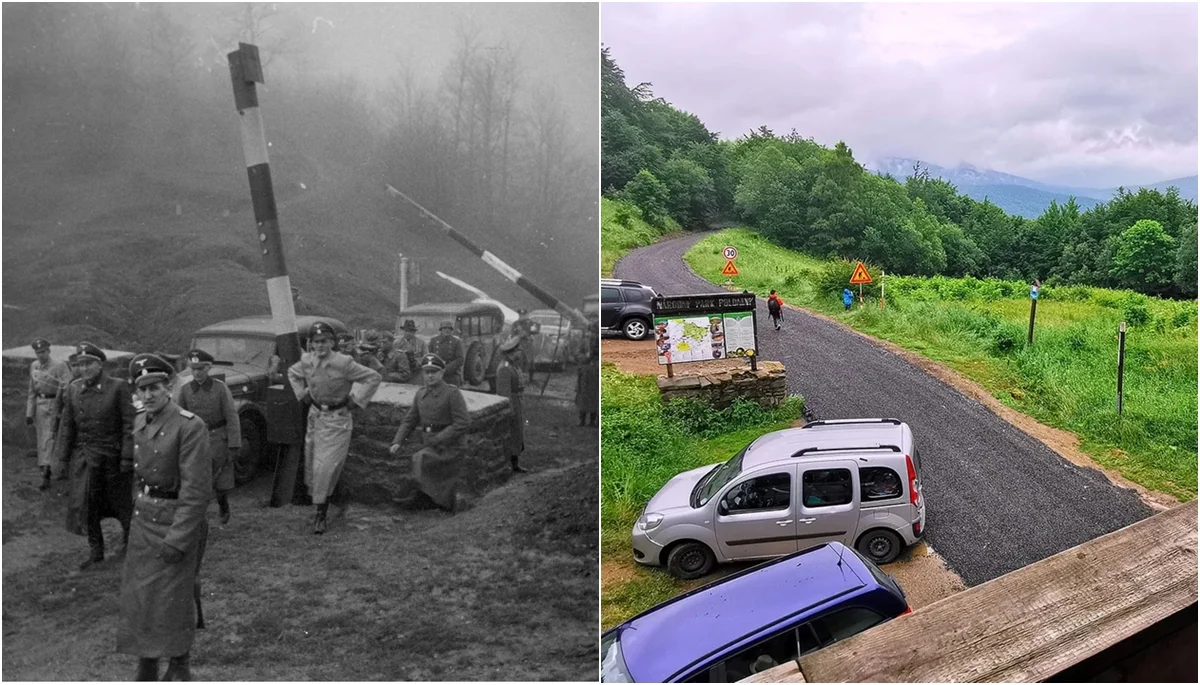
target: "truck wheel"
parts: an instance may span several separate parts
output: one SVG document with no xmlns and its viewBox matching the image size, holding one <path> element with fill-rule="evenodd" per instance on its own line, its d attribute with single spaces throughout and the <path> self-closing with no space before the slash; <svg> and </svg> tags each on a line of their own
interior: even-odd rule
<svg viewBox="0 0 1200 685">
<path fill-rule="evenodd" d="M 265 433 L 258 421 L 247 415 L 239 416 L 239 423 L 241 428 L 242 444 L 235 461 L 234 466 L 235 484 L 240 486 L 251 481 L 256 477 L 262 457 L 266 448 Z"/>
<path fill-rule="evenodd" d="M 473 385 L 478 385 L 484 382 L 486 367 L 483 360 L 481 346 L 477 343 L 473 343 L 467 351 L 464 364 L 463 370 L 465 378 L 468 384 Z"/>
<path fill-rule="evenodd" d="M 669 572 L 678 579 L 689 580 L 699 578 L 709 573 L 715 565 L 716 561 L 713 553 L 706 544 L 693 541 L 686 541 L 675 546 L 668 552 L 666 564 Z"/>
</svg>

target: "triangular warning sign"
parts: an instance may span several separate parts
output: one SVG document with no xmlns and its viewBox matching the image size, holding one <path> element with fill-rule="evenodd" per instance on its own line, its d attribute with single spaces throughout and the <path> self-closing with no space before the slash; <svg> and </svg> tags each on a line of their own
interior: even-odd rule
<svg viewBox="0 0 1200 685">
<path fill-rule="evenodd" d="M 722 275 L 731 276 L 739 275 L 738 271 L 732 260 L 727 260 L 727 262 L 721 273 Z"/>
<path fill-rule="evenodd" d="M 850 280 L 850 284 L 864 284 L 873 282 L 871 278 L 862 262 L 858 262 Z"/>
</svg>

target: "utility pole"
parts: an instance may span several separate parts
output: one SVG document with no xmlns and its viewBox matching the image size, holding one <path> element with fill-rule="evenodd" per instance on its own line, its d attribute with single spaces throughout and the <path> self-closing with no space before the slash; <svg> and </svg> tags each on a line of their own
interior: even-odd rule
<svg viewBox="0 0 1200 685">
<path fill-rule="evenodd" d="M 399 304 L 401 313 L 408 308 L 409 258 L 404 256 L 403 254 L 399 254 L 399 276 L 400 280 L 399 297 Z"/>
<path fill-rule="evenodd" d="M 256 237 L 261 253 L 270 306 L 276 334 L 276 348 L 281 359 L 280 372 L 284 374 L 290 365 L 299 361 L 301 355 L 292 290 L 286 266 L 270 170 L 267 145 L 255 85 L 264 81 L 258 46 L 240 42 L 238 49 L 227 54 L 236 106 L 239 116 L 242 141 L 256 226 Z M 284 445 L 284 453 L 277 465 L 271 506 L 277 507 L 291 501 L 304 440 L 304 424 L 301 405 L 296 399 L 289 383 L 285 382 L 282 390 L 271 388 L 268 395 L 268 411 L 275 409 L 280 414 L 268 417 L 267 440 L 271 443 Z"/>
</svg>

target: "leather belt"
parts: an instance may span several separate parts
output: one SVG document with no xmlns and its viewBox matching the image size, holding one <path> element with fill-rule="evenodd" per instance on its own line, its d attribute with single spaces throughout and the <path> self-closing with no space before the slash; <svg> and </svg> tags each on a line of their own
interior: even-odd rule
<svg viewBox="0 0 1200 685">
<path fill-rule="evenodd" d="M 339 402 L 327 404 L 323 404 L 314 402 L 313 406 L 318 408 L 323 411 L 334 411 L 348 406 L 350 400 L 348 396 Z"/>
<path fill-rule="evenodd" d="M 138 490 L 140 493 L 149 497 L 163 499 L 174 500 L 178 499 L 178 491 L 168 491 L 153 487 L 143 483 L 139 486 Z"/>
<path fill-rule="evenodd" d="M 422 432 L 429 433 L 435 433 L 445 429 L 449 427 L 449 425 L 426 425 L 421 427 Z"/>
<path fill-rule="evenodd" d="M 228 423 L 224 420 L 220 420 L 222 421 L 215 422 L 207 426 L 208 430 L 210 431 L 225 427 Z"/>
</svg>

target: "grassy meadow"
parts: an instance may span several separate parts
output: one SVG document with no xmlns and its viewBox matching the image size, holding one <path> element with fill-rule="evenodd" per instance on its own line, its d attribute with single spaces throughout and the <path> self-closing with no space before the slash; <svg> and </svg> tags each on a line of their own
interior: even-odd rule
<svg viewBox="0 0 1200 685">
<path fill-rule="evenodd" d="M 668 219 L 668 225 L 662 229 L 649 225 L 642 219 L 640 210 L 634 205 L 602 196 L 601 201 L 601 277 L 611 277 L 615 263 L 625 254 L 636 247 L 650 244 L 658 240 L 665 234 L 679 230 L 678 226 L 673 220 Z"/>
<path fill-rule="evenodd" d="M 698 242 L 684 258 L 698 274 L 716 283 L 724 283 L 722 247 L 733 244 L 739 251 L 734 286 L 764 295 L 774 287 L 787 302 L 830 316 L 854 328 L 946 364 L 987 388 L 1001 402 L 1046 424 L 1078 434 L 1082 448 L 1097 462 L 1144 486 L 1187 501 L 1195 498 L 1197 485 L 1197 332 L 1196 301 L 1161 300 L 1130 292 L 1080 286 L 1044 287 L 1040 290 L 1033 346 L 1025 344 L 1030 311 L 1029 284 L 991 279 L 886 276 L 884 309 L 879 308 L 879 269 L 867 267 L 876 282 L 862 287 L 866 305 L 844 311 L 840 298 L 854 264 L 823 261 L 773 245 L 747 228 L 719 232 Z M 1120 321 L 1127 322 L 1123 416 L 1116 413 L 1117 332 Z"/>
</svg>

